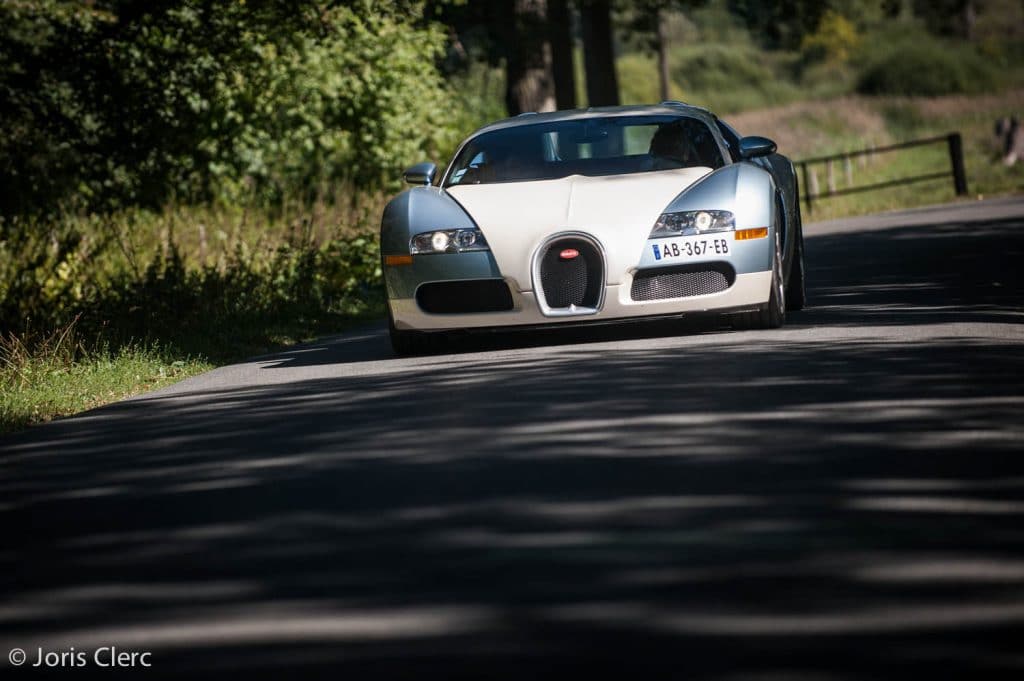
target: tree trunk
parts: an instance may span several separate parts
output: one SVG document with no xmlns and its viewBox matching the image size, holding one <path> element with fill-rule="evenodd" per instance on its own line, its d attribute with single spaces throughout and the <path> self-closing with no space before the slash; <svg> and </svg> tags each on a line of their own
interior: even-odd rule
<svg viewBox="0 0 1024 681">
<path fill-rule="evenodd" d="M 654 18 L 656 26 L 657 51 L 658 61 L 660 100 L 665 101 L 670 99 L 669 88 L 669 73 L 667 49 L 668 49 L 668 38 L 665 23 L 664 11 L 661 9 L 656 9 Z"/>
<path fill-rule="evenodd" d="M 964 3 L 963 12 L 963 35 L 966 40 L 973 41 L 975 34 L 975 27 L 977 18 L 977 14 L 974 0 L 968 0 Z"/>
<path fill-rule="evenodd" d="M 568 0 L 548 0 L 549 41 L 552 53 L 552 71 L 557 109 L 572 109 L 576 107 L 576 95 L 575 72 L 573 60 L 573 39 L 570 10 Z"/>
<path fill-rule="evenodd" d="M 610 10 L 610 0 L 582 0 L 581 9 L 585 62 L 586 88 L 589 106 L 614 106 L 620 103 L 615 66 Z"/>
<path fill-rule="evenodd" d="M 547 38 L 546 0 L 506 0 L 506 17 L 511 21 L 506 25 L 512 28 L 507 40 L 506 81 L 506 105 L 510 116 L 529 111 L 555 111 L 554 85 L 551 67 L 551 48 Z"/>
</svg>

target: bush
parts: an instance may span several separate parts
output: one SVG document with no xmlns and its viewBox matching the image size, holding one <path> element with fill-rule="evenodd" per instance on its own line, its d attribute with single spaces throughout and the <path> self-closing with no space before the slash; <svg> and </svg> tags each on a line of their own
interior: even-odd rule
<svg viewBox="0 0 1024 681">
<path fill-rule="evenodd" d="M 936 96 L 950 94 L 970 94 L 991 90 L 997 85 L 997 78 L 992 67 L 970 47 L 949 45 L 931 39 L 923 38 L 916 40 L 902 42 L 886 50 L 876 57 L 868 57 L 857 84 L 857 91 L 863 94 L 882 95 Z"/>
<path fill-rule="evenodd" d="M 345 181 L 363 187 L 397 186 L 402 167 L 449 147 L 456 132 L 445 114 L 448 92 L 435 65 L 443 50 L 445 37 L 439 26 L 415 20 L 421 9 L 417 1 L 364 0 L 321 7 L 318 3 L 269 0 L 257 3 L 165 2 L 72 3 L 62 0 L 0 3 L 0 166 L 0 215 L 55 213 L 61 206 L 92 211 L 138 205 L 154 207 L 169 201 L 237 200 L 241 196 L 256 196 L 269 205 L 287 196 L 307 196 L 325 184 Z"/>
<path fill-rule="evenodd" d="M 616 67 L 622 104 L 651 104 L 661 100 L 659 89 L 659 79 L 656 60 L 651 56 L 639 53 L 631 53 L 619 57 L 616 61 Z M 685 94 L 678 84 L 670 81 L 669 99 L 684 100 Z"/>
<path fill-rule="evenodd" d="M 273 344 L 276 336 L 287 337 L 330 331 L 354 315 L 380 313 L 384 307 L 377 239 L 361 219 L 355 228 L 337 225 L 338 213 L 277 218 L 186 208 L 153 215 L 135 209 L 107 217 L 66 217 L 58 221 L 15 221 L 0 224 L 0 336 L 42 337 L 73 323 L 87 350 L 95 343 L 109 344 L 113 350 L 139 342 L 156 342 L 186 355 L 223 359 Z M 197 224 L 207 224 L 200 244 L 189 243 Z"/>
<path fill-rule="evenodd" d="M 823 14 L 815 32 L 804 36 L 801 45 L 801 52 L 805 62 L 810 63 L 825 61 L 843 62 L 847 60 L 860 41 L 860 37 L 854 24 L 841 14 L 830 9 Z"/>
<path fill-rule="evenodd" d="M 679 52 L 672 68 L 672 76 L 687 89 L 706 91 L 725 90 L 741 87 L 759 89 L 775 80 L 774 74 L 764 63 L 763 54 L 751 46 L 740 46 L 724 44 L 709 44 L 696 48 L 685 48 Z"/>
<path fill-rule="evenodd" d="M 787 68 L 784 62 L 791 57 L 787 54 L 768 55 L 753 45 L 723 44 L 718 43 L 680 49 L 672 53 L 672 78 L 681 85 L 686 101 L 705 106 L 720 113 L 726 113 L 789 102 L 799 95 L 797 88 L 785 75 Z"/>
</svg>

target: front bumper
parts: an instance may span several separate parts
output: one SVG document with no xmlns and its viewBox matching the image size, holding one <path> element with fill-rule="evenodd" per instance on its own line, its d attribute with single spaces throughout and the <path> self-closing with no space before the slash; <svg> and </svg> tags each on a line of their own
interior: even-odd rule
<svg viewBox="0 0 1024 681">
<path fill-rule="evenodd" d="M 667 316 L 718 310 L 740 311 L 744 309 L 754 309 L 768 302 L 771 282 L 771 270 L 737 274 L 734 284 L 723 292 L 691 297 L 649 301 L 635 301 L 631 299 L 632 274 L 627 274 L 620 283 L 606 286 L 603 307 L 595 314 L 564 316 L 548 316 L 543 314 L 532 291 L 518 291 L 514 281 L 506 280 L 510 287 L 514 306 L 512 310 L 500 312 L 448 314 L 432 314 L 424 312 L 413 297 L 396 297 L 388 300 L 396 328 L 406 330 L 438 331 L 462 329 L 526 326 L 539 326 L 633 319 L 663 315 Z"/>
</svg>

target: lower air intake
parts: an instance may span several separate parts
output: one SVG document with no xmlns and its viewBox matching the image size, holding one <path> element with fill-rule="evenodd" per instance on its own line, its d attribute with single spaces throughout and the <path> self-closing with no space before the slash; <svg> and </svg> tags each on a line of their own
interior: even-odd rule
<svg viewBox="0 0 1024 681">
<path fill-rule="evenodd" d="M 731 266 L 723 263 L 704 263 L 700 264 L 642 270 L 635 274 L 631 289 L 631 298 L 635 301 L 647 301 L 697 296 L 718 293 L 726 290 L 735 282 L 735 272 Z"/>
<path fill-rule="evenodd" d="M 497 279 L 475 280 L 425 283 L 416 290 L 416 299 L 419 306 L 424 312 L 439 314 L 481 313 L 513 310 L 514 305 L 510 291 L 505 281 Z"/>
</svg>

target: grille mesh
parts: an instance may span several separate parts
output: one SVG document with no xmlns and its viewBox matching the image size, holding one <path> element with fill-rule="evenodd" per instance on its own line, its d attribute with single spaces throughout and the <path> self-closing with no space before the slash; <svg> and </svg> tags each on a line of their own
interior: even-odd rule
<svg viewBox="0 0 1024 681">
<path fill-rule="evenodd" d="M 727 290 L 735 280 L 734 271 L 728 265 L 713 263 L 667 268 L 662 268 L 639 271 L 634 277 L 631 289 L 631 298 L 636 301 L 645 301 L 713 294 Z"/>
<path fill-rule="evenodd" d="M 491 279 L 445 282 L 434 282 L 421 285 L 416 292 L 416 298 L 419 305 L 425 312 L 439 314 L 496 312 L 511 310 L 514 306 L 510 291 L 505 281 Z"/>
<path fill-rule="evenodd" d="M 567 238 L 551 243 L 542 258 L 540 265 L 540 281 L 547 306 L 552 309 L 567 308 L 573 305 L 580 307 L 597 307 L 604 278 L 602 258 L 596 248 L 588 241 L 576 238 Z M 580 255 L 570 259 L 562 259 L 559 254 L 567 249 L 575 249 Z"/>
</svg>

